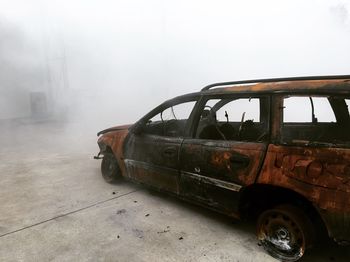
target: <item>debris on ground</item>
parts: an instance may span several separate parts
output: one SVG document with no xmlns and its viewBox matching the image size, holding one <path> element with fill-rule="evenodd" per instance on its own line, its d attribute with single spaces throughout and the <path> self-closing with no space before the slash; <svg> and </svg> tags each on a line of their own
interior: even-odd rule
<svg viewBox="0 0 350 262">
<path fill-rule="evenodd" d="M 126 213 L 126 210 L 125 209 L 121 209 L 117 211 L 116 214 L 118 214 L 118 215 Z"/>
<path fill-rule="evenodd" d="M 165 230 L 157 232 L 159 234 L 166 233 L 170 231 L 171 230 Z"/>
</svg>

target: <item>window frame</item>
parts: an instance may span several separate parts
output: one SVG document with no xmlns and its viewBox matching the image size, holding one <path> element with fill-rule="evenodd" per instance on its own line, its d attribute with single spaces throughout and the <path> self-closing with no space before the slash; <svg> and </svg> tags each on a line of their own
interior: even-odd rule
<svg viewBox="0 0 350 262">
<path fill-rule="evenodd" d="M 138 121 L 134 124 L 135 128 L 137 131 L 136 133 L 149 136 L 168 137 L 168 138 L 181 137 L 188 137 L 189 135 L 189 126 L 191 126 L 193 115 L 195 113 L 196 109 L 201 97 L 200 95 L 193 95 L 189 94 L 191 95 L 180 96 L 182 97 L 176 97 L 170 100 L 168 100 L 156 107 L 144 116 Z M 170 136 L 155 134 L 148 133 L 144 132 L 144 129 L 150 119 L 151 119 L 162 112 L 171 107 L 182 104 L 189 102 L 194 102 L 194 105 L 190 113 L 185 125 L 184 132 L 182 136 Z"/>
<path fill-rule="evenodd" d="M 274 129 L 273 133 L 274 139 L 273 138 L 274 143 L 282 145 L 287 145 L 306 146 L 310 147 L 317 146 L 322 146 L 329 147 L 330 145 L 334 146 L 337 145 L 341 146 L 346 145 L 348 148 L 348 142 L 332 142 L 312 140 L 312 136 L 309 140 L 295 138 L 291 138 L 287 139 L 288 135 L 288 131 L 284 130 L 287 128 L 306 128 L 314 125 L 315 127 L 320 126 L 343 126 L 347 128 L 350 126 L 350 107 L 347 107 L 347 112 L 345 112 L 346 104 L 346 99 L 350 99 L 349 95 L 343 93 L 327 92 L 295 92 L 297 93 L 289 92 L 279 94 L 275 94 L 273 99 L 276 106 L 274 106 L 276 112 L 272 113 L 276 116 L 272 116 L 276 122 L 274 125 Z M 323 97 L 327 98 L 332 110 L 335 117 L 335 122 L 284 122 L 284 99 L 289 97 Z M 344 100 L 344 104 L 335 102 L 337 99 Z M 276 130 L 275 128 L 279 128 Z"/>
<path fill-rule="evenodd" d="M 260 114 L 258 123 L 263 123 L 266 129 L 267 137 L 266 141 L 253 141 L 257 143 L 263 143 L 270 142 L 271 138 L 271 125 L 272 121 L 271 116 L 271 104 L 272 98 L 271 94 L 261 93 L 233 93 L 229 94 L 211 94 L 203 95 L 196 106 L 195 114 L 193 116 L 191 130 L 191 135 L 190 133 L 192 139 L 202 139 L 195 136 L 196 135 L 201 115 L 206 105 L 209 100 L 218 99 L 233 100 L 251 98 L 255 98 L 259 99 L 259 114 Z M 246 142 L 241 140 L 215 140 L 218 141 L 235 141 Z M 252 142 L 252 141 L 248 141 L 248 142 Z"/>
<path fill-rule="evenodd" d="M 290 124 L 308 124 L 327 123 L 336 123 L 337 121 L 336 112 L 331 103 L 329 99 L 330 95 L 324 95 L 298 94 L 290 94 L 292 95 L 287 95 L 282 97 L 282 108 L 283 106 L 282 115 L 282 126 L 284 126 Z M 311 121 L 285 121 L 284 116 L 285 118 L 285 111 L 286 109 L 285 100 L 289 98 L 304 98 L 309 100 L 308 104 L 310 107 L 310 112 L 308 109 L 308 113 L 310 113 Z M 317 111 L 315 104 L 315 98 L 325 98 L 327 101 L 330 109 L 333 114 L 334 119 L 324 122 L 326 121 L 319 121 L 318 118 L 319 114 L 317 113 L 318 109 Z"/>
</svg>

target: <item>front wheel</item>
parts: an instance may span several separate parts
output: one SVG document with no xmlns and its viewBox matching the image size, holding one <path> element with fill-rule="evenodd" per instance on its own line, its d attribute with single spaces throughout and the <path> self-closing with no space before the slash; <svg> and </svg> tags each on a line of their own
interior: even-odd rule
<svg viewBox="0 0 350 262">
<path fill-rule="evenodd" d="M 297 261 L 302 257 L 306 249 L 307 248 L 312 246 L 314 230 L 313 231 L 313 226 L 310 220 L 302 210 L 297 207 L 290 205 L 282 205 L 265 211 L 259 216 L 257 224 L 257 236 L 261 244 L 268 253 L 274 257 L 283 261 Z"/>
<path fill-rule="evenodd" d="M 114 183 L 115 182 L 121 177 L 120 172 L 120 170 L 117 161 L 113 155 L 111 154 L 105 154 L 102 160 L 101 165 L 101 171 L 102 175 L 106 182 L 110 183 Z"/>
</svg>

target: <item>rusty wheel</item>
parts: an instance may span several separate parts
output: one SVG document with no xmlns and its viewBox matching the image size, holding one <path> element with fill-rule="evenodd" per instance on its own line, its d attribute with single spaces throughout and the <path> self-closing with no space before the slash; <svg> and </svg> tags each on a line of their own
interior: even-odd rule
<svg viewBox="0 0 350 262">
<path fill-rule="evenodd" d="M 102 160 L 101 165 L 101 171 L 102 175 L 106 182 L 111 183 L 113 183 L 117 181 L 120 176 L 120 170 L 117 161 L 113 155 L 111 154 L 105 154 Z"/>
<path fill-rule="evenodd" d="M 257 235 L 260 242 L 267 252 L 274 257 L 283 261 L 297 261 L 302 257 L 306 249 L 312 245 L 313 239 L 313 226 L 309 219 L 302 210 L 294 206 L 288 205 L 282 205 L 264 212 L 260 215 L 257 224 Z"/>
</svg>

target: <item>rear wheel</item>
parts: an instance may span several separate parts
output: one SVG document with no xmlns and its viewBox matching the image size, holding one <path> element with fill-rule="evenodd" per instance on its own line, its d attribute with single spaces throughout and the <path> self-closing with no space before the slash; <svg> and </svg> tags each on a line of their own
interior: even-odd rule
<svg viewBox="0 0 350 262">
<path fill-rule="evenodd" d="M 106 182 L 110 183 L 114 183 L 115 182 L 121 177 L 120 172 L 120 170 L 117 161 L 113 155 L 114 154 L 105 154 L 102 160 L 101 165 L 101 171 L 102 175 Z"/>
<path fill-rule="evenodd" d="M 310 220 L 300 208 L 290 205 L 283 205 L 267 210 L 260 215 L 257 224 L 257 235 L 261 244 L 268 253 L 274 257 L 283 261 L 297 261 L 302 257 L 306 249 L 312 246 L 314 235 L 313 225 Z"/>
</svg>

